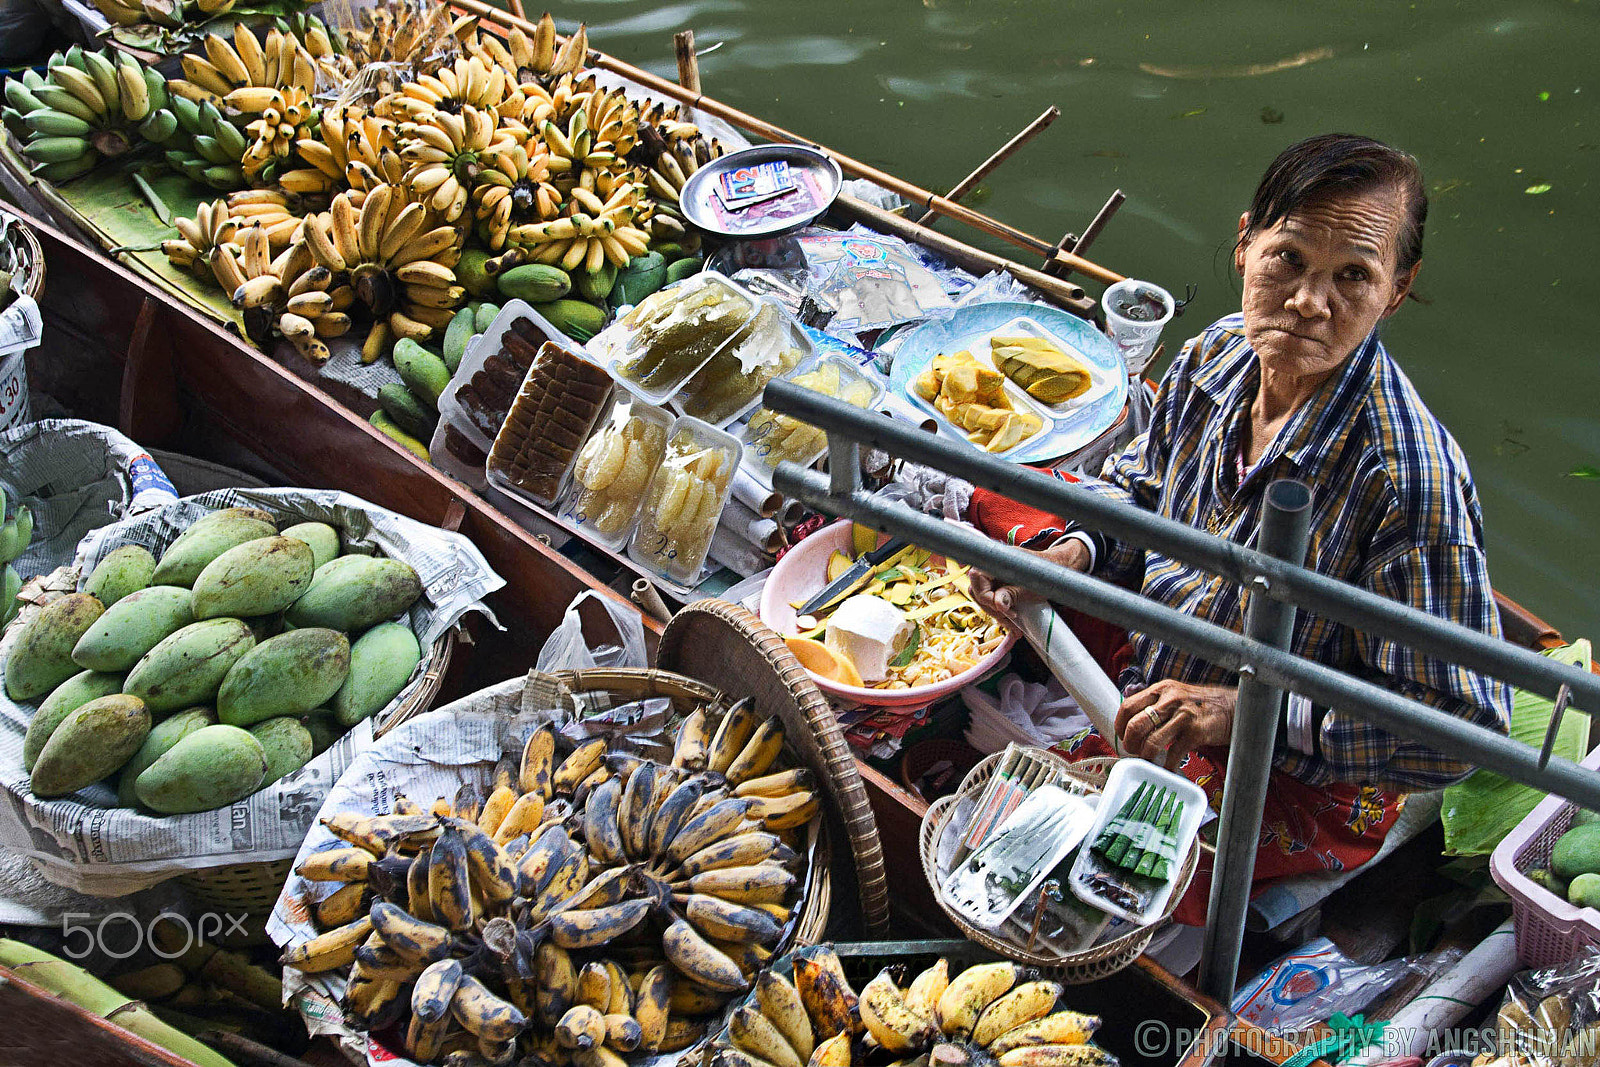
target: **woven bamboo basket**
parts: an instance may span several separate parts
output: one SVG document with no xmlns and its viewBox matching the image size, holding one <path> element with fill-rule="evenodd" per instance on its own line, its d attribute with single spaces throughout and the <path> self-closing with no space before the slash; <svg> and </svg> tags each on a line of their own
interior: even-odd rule
<svg viewBox="0 0 1600 1067">
<path fill-rule="evenodd" d="M 0 209 L 0 232 L 3 236 L 0 246 L 0 268 L 13 272 L 13 289 L 37 300 L 43 295 L 45 281 L 46 265 L 42 248 L 31 228 L 16 214 Z"/>
<path fill-rule="evenodd" d="M 1171 917 L 1196 871 L 1200 849 L 1198 839 L 1190 845 L 1166 908 L 1156 921 L 1080 952 L 1039 954 L 973 925 L 949 906 L 939 888 L 943 881 L 937 862 L 938 843 L 956 805 L 962 798 L 978 799 L 998 766 L 1004 753 L 995 753 L 985 759 L 970 771 L 956 792 L 933 802 L 923 820 L 919 841 L 922 866 L 941 908 L 971 940 L 1007 957 L 1039 966 L 1047 976 L 1067 984 L 1084 984 L 1110 976 L 1133 963 L 1149 943 L 1160 923 Z M 1044 764 L 1065 774 L 1060 786 L 1071 793 L 1088 794 L 1101 792 L 1114 761 L 1108 758 L 1092 759 L 1074 763 L 1043 749 L 1024 749 L 1024 766 Z"/>
<path fill-rule="evenodd" d="M 746 609 L 728 602 L 708 598 L 690 605 L 674 615 L 660 638 L 658 657 L 660 666 L 725 686 L 731 693 L 754 696 L 759 711 L 780 716 L 791 743 L 818 775 L 830 822 L 849 843 L 854 870 L 842 864 L 836 875 L 854 875 L 862 931 L 867 939 L 887 937 L 889 917 L 888 881 L 877 824 L 853 756 L 829 703 L 777 634 Z"/>
<path fill-rule="evenodd" d="M 245 932 L 241 934 L 233 927 L 231 935 L 218 938 L 234 947 L 266 943 L 265 923 L 290 871 L 292 856 L 280 860 L 204 868 L 179 877 L 178 883 L 194 902 L 204 909 L 220 915 L 247 916 L 242 921 Z M 457 639 L 457 628 L 452 628 L 435 641 L 422 678 L 411 694 L 374 725 L 375 736 L 381 736 L 433 706 L 453 657 Z M 224 921 L 223 930 L 230 930 L 230 925 Z"/>
</svg>

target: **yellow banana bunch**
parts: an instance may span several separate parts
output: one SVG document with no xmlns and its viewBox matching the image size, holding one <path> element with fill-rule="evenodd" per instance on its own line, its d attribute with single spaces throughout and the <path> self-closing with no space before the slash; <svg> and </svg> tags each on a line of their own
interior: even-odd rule
<svg viewBox="0 0 1600 1067">
<path fill-rule="evenodd" d="M 458 56 L 453 65 L 441 67 L 435 74 L 422 74 L 379 101 L 377 112 L 396 121 L 424 119 L 430 112 L 441 110 L 456 112 L 468 106 L 484 111 L 495 109 L 504 102 L 511 87 L 507 69 L 477 56 Z"/>
<path fill-rule="evenodd" d="M 257 221 L 237 231 L 233 245 L 222 246 L 212 264 L 214 276 L 243 314 L 246 336 L 266 348 L 278 335 L 288 339 L 305 359 L 319 366 L 332 356 L 324 340 L 346 334 L 352 326 L 349 311 L 355 300 L 353 288 L 331 270 L 316 263 L 300 233 L 274 257 L 265 227 Z M 352 847 L 348 852 L 382 856 L 382 851 L 364 843 Z"/>
<path fill-rule="evenodd" d="M 113 24 L 125 26 L 137 25 L 148 20 L 141 4 L 124 0 L 93 0 L 95 7 Z"/>
<path fill-rule="evenodd" d="M 562 195 L 549 180 L 548 153 L 542 140 L 533 139 L 522 142 L 501 143 L 479 160 L 484 165 L 473 193 L 474 213 L 479 223 L 480 231 L 492 251 L 500 252 L 505 247 L 511 226 L 552 219 L 557 216 L 563 202 Z"/>
<path fill-rule="evenodd" d="M 381 184 L 397 184 L 403 180 L 405 166 L 399 155 L 395 123 L 352 105 L 323 111 L 317 136 L 299 139 L 297 146 L 301 158 L 335 184 L 344 184 L 354 189 L 369 191 Z"/>
<path fill-rule="evenodd" d="M 226 198 L 229 214 L 241 226 L 260 225 L 266 233 L 274 255 L 286 249 L 299 229 L 302 217 L 292 203 L 289 195 L 280 189 L 247 189 L 229 193 Z"/>
<path fill-rule="evenodd" d="M 564 41 L 558 40 L 553 17 L 546 11 L 537 23 L 534 35 L 530 37 L 519 28 L 513 28 L 506 41 L 506 49 L 510 56 L 519 82 L 552 82 L 562 76 L 576 73 L 585 67 L 588 51 L 586 26 L 580 24 L 576 32 Z"/>
<path fill-rule="evenodd" d="M 253 137 L 240 162 L 246 177 L 254 181 L 270 173 L 292 191 L 298 193 L 325 193 L 332 190 L 332 182 L 322 171 L 312 168 L 300 168 L 285 172 L 285 166 L 296 157 L 298 143 L 317 120 L 318 112 L 306 91 L 297 87 L 282 89 L 252 87 L 232 91 L 223 99 L 228 106 L 259 116 L 245 125 L 246 132 Z"/>
<path fill-rule="evenodd" d="M 168 81 L 169 91 L 198 103 L 208 101 L 219 107 L 230 94 L 239 89 L 297 89 L 309 95 L 316 89 L 317 61 L 298 37 L 273 27 L 259 43 L 244 23 L 237 23 L 229 39 L 216 32 L 207 33 L 202 42 L 202 54 L 188 51 L 179 57 L 184 78 Z"/>
<path fill-rule="evenodd" d="M 426 4 L 412 0 L 381 0 L 376 4 L 361 9 L 358 15 L 359 25 L 346 31 L 344 37 L 345 53 L 351 74 L 371 68 L 392 80 L 394 70 L 410 68 L 420 73 L 430 73 L 449 62 L 461 51 L 461 40 L 473 33 L 478 19 L 468 16 L 452 21 L 449 5 Z M 380 76 L 380 91 L 386 95 L 393 89 L 384 87 Z"/>
<path fill-rule="evenodd" d="M 521 223 L 509 226 L 506 232 L 508 242 L 527 248 L 532 262 L 558 265 L 569 271 L 583 268 L 593 273 L 608 262 L 621 268 L 631 257 L 644 254 L 648 249 L 649 236 L 636 223 L 647 206 L 641 186 L 629 180 L 631 172 L 620 176 L 584 171 L 589 180 L 566 189 L 565 200 L 556 218 L 541 222 Z"/>
<path fill-rule="evenodd" d="M 357 296 L 374 318 L 397 338 L 425 339 L 446 326 L 465 296 L 452 271 L 462 249 L 463 235 L 459 229 L 445 224 L 429 207 L 417 200 L 402 186 L 381 184 L 366 192 L 348 190 L 335 196 L 327 212 L 307 216 L 302 229 L 314 261 L 336 274 L 348 273 Z"/>
<path fill-rule="evenodd" d="M 430 110 L 413 113 L 415 118 L 400 122 L 398 133 L 399 155 L 409 166 L 404 179 L 411 195 L 437 212 L 448 222 L 455 222 L 465 212 L 470 194 L 480 179 L 485 161 L 499 151 L 512 147 L 509 141 L 498 139 L 496 115 L 492 110 L 465 104 L 458 111 Z"/>
<path fill-rule="evenodd" d="M 182 238 L 162 241 L 162 251 L 173 265 L 203 280 L 215 281 L 216 277 L 211 268 L 212 257 L 216 250 L 232 241 L 240 223 L 232 216 L 227 202 L 221 199 L 211 202 L 199 202 L 194 219 L 178 217 L 173 220 Z"/>
<path fill-rule="evenodd" d="M 550 94 L 555 122 L 560 125 L 569 124 L 576 113 L 582 112 L 585 117 L 584 128 L 589 132 L 588 155 L 609 152 L 618 160 L 623 160 L 638 142 L 640 130 L 640 112 L 621 90 L 608 90 L 599 87 L 594 74 L 580 80 L 568 75 L 563 77 Z"/>
</svg>

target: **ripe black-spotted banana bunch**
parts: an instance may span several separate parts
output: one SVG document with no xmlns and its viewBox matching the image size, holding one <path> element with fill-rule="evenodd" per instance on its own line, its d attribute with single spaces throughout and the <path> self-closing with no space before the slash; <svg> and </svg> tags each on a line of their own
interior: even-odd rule
<svg viewBox="0 0 1600 1067">
<path fill-rule="evenodd" d="M 297 143 L 301 157 L 336 184 L 342 183 L 359 190 L 369 190 L 381 184 L 401 183 L 406 168 L 399 155 L 395 123 L 355 107 L 344 107 L 323 112 L 317 137 L 301 138 Z"/>
<path fill-rule="evenodd" d="M 166 93 L 161 79 L 128 56 L 86 50 L 75 46 L 50 58 L 45 76 L 32 72 L 6 81 L 6 124 L 27 138 L 21 151 L 34 165 L 34 172 L 50 181 L 62 181 L 84 173 L 103 157 L 121 156 L 142 138 L 157 139 L 170 132 L 176 121 L 166 109 Z"/>
<path fill-rule="evenodd" d="M 564 41 L 558 41 L 555 24 L 550 13 L 546 12 L 536 25 L 535 33 L 531 37 L 519 28 L 513 28 L 505 44 L 519 83 L 538 82 L 552 84 L 562 76 L 579 72 L 586 64 L 588 51 L 586 26 L 580 24 L 576 32 Z"/>
<path fill-rule="evenodd" d="M 498 252 L 504 249 L 511 226 L 552 219 L 557 216 L 563 203 L 563 196 L 549 180 L 548 153 L 542 140 L 533 139 L 500 145 L 480 161 L 484 164 L 472 196 L 480 231 L 491 250 Z"/>
<path fill-rule="evenodd" d="M 352 325 L 348 311 L 355 301 L 353 289 L 329 269 L 315 262 L 304 240 L 296 240 L 274 258 L 264 227 L 257 222 L 237 231 L 234 242 L 241 250 L 237 257 L 226 251 L 214 270 L 225 288 L 234 281 L 230 299 L 243 312 L 246 335 L 265 348 L 276 335 L 287 338 L 307 361 L 319 365 L 331 358 L 325 339 L 345 335 Z"/>
<path fill-rule="evenodd" d="M 162 241 L 162 251 L 173 265 L 205 281 L 217 281 L 211 265 L 213 257 L 222 255 L 219 251 L 232 241 L 240 223 L 232 216 L 226 201 L 220 199 L 210 202 L 201 201 L 197 206 L 194 218 L 175 217 L 174 223 L 182 238 Z"/>
<path fill-rule="evenodd" d="M 655 206 L 648 228 L 651 236 L 659 241 L 676 241 L 691 249 L 698 246 L 699 234 L 688 226 L 679 208 L 681 190 L 693 173 L 710 160 L 722 156 L 724 149 L 718 140 L 705 138 L 695 125 L 679 121 L 677 109 L 663 109 L 658 105 L 646 112 L 639 126 L 639 144 L 629 158 L 642 167 L 649 194 Z"/>
<path fill-rule="evenodd" d="M 483 171 L 497 151 L 512 147 L 512 142 L 500 136 L 494 111 L 466 104 L 456 113 L 440 110 L 422 112 L 415 119 L 401 122 L 397 131 L 401 159 L 408 164 L 405 181 L 412 195 L 443 216 L 447 222 L 455 222 L 465 211 L 470 194 L 479 182 Z"/>
<path fill-rule="evenodd" d="M 395 120 L 424 120 L 433 110 L 459 113 L 467 106 L 486 112 L 501 105 L 511 87 L 508 72 L 497 64 L 487 63 L 479 56 L 458 56 L 453 65 L 441 67 L 435 74 L 422 74 L 379 102 L 377 109 L 380 114 Z"/>
<path fill-rule="evenodd" d="M 593 272 L 608 262 L 621 268 L 631 258 L 647 251 L 649 237 L 638 224 L 648 217 L 651 206 L 644 196 L 644 187 L 633 179 L 633 172 L 584 171 L 579 183 L 565 190 L 566 199 L 559 216 L 549 221 L 514 225 L 506 232 L 510 242 L 527 248 L 533 262 L 560 265 L 568 271 L 580 267 Z"/>
<path fill-rule="evenodd" d="M 235 24 L 231 41 L 214 31 L 203 38 L 204 56 L 186 52 L 179 58 L 185 78 L 168 81 L 168 91 L 198 103 L 208 101 L 222 109 L 226 97 L 236 89 L 255 88 L 287 90 L 293 88 L 309 94 L 316 89 L 317 61 L 308 49 L 295 35 L 272 28 L 266 35 L 264 42 L 259 42 L 243 23 Z"/>
<path fill-rule="evenodd" d="M 293 167 L 298 160 L 297 143 L 316 129 L 320 113 L 305 90 L 293 86 L 281 89 L 252 86 L 231 91 L 223 100 L 229 107 L 254 117 L 244 128 L 252 138 L 240 161 L 244 176 L 254 184 L 280 182 L 287 191 L 298 194 L 328 193 L 333 189 L 333 180 L 316 167 Z"/>
<path fill-rule="evenodd" d="M 364 194 L 350 189 L 334 197 L 328 211 L 306 217 L 302 231 L 315 261 L 337 275 L 348 272 L 358 300 L 397 338 L 423 339 L 446 326 L 466 295 L 452 272 L 463 245 L 463 231 L 449 225 L 403 186 L 381 184 Z"/>
</svg>

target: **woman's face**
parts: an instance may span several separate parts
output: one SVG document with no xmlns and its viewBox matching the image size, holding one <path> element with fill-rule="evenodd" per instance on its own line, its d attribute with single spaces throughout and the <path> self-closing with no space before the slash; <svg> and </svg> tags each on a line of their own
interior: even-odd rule
<svg viewBox="0 0 1600 1067">
<path fill-rule="evenodd" d="M 1236 265 L 1243 275 L 1242 307 L 1246 337 L 1265 366 L 1295 376 L 1327 374 L 1337 367 L 1405 297 L 1416 274 L 1416 266 L 1402 275 L 1397 272 L 1398 241 L 1405 219 L 1405 204 L 1400 191 L 1380 189 L 1365 193 L 1349 194 L 1307 204 L 1242 242 L 1235 252 Z M 1240 227 L 1243 232 L 1249 216 L 1241 216 Z"/>
</svg>

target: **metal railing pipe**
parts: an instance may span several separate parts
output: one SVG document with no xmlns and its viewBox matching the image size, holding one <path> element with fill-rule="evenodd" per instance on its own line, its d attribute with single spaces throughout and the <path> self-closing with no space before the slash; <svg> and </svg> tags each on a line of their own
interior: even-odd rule
<svg viewBox="0 0 1600 1067">
<path fill-rule="evenodd" d="M 1241 672 L 1229 746 L 1201 957 L 1200 989 L 1224 1003 L 1231 1001 L 1235 985 L 1278 727 L 1284 692 L 1247 672 Z M 1280 478 L 1267 486 L 1257 542 L 1263 552 L 1296 564 L 1303 562 L 1307 547 L 1311 514 L 1311 493 L 1303 482 Z M 1245 637 L 1285 651 L 1291 646 L 1296 611 L 1294 606 L 1267 597 L 1261 582 L 1251 589 L 1244 620 Z"/>
<path fill-rule="evenodd" d="M 1390 638 L 1426 654 L 1508 682 L 1555 700 L 1563 684 L 1570 687 L 1575 706 L 1600 710 L 1600 677 L 1474 630 L 1212 535 L 1177 521 L 1103 497 L 1081 487 L 981 453 L 971 447 L 861 409 L 779 379 L 766 386 L 765 406 L 902 458 L 934 467 L 1033 507 L 1074 520 L 1089 529 L 1166 554 L 1248 587 L 1265 578 L 1268 595 L 1361 631 Z"/>
<path fill-rule="evenodd" d="M 784 462 L 774 474 L 774 488 L 817 509 L 848 518 L 980 568 L 997 577 L 1125 627 L 1171 643 L 1231 671 L 1251 669 L 1262 682 L 1305 695 L 1316 702 L 1369 721 L 1393 734 L 1600 811 L 1600 774 L 1558 757 L 1541 768 L 1537 751 L 1498 732 L 1465 721 L 1370 683 L 1148 600 L 1135 593 L 991 540 L 970 527 L 925 516 L 902 504 L 882 500 L 860 489 L 841 497 L 830 494 L 828 476 Z M 1547 670 L 1554 672 L 1556 665 L 1540 657 Z"/>
</svg>

